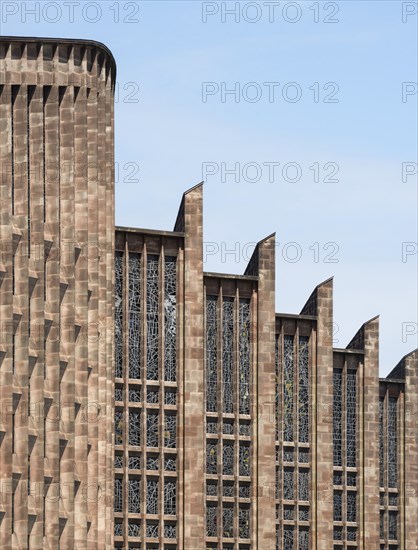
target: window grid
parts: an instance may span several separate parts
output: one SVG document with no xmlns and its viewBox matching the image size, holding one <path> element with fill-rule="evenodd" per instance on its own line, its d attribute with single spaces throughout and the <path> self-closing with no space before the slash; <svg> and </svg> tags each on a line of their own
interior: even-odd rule
<svg viewBox="0 0 418 550">
<path fill-rule="evenodd" d="M 334 541 L 338 541 L 343 549 L 350 543 L 357 542 L 358 519 L 357 468 L 357 371 L 345 366 L 341 368 L 334 368 L 333 373 L 333 453 L 334 463 L 333 482 L 334 486 L 333 497 Z"/>
<path fill-rule="evenodd" d="M 169 540 L 171 549 L 176 548 L 177 540 L 177 442 L 177 328 L 176 324 L 177 302 L 177 257 L 152 254 L 144 256 L 136 252 L 125 254 L 118 252 L 115 257 L 117 286 L 115 294 L 115 324 L 119 323 L 120 344 L 119 375 L 125 382 L 116 386 L 115 395 L 120 405 L 115 412 L 115 443 L 126 447 L 122 454 L 116 454 L 115 464 L 124 475 L 115 478 L 115 507 L 125 514 L 123 518 L 116 518 L 115 535 L 138 541 L 131 547 L 148 548 L 151 541 L 156 545 L 162 537 Z M 125 341 L 129 352 L 127 360 L 123 358 Z M 115 350 L 116 369 L 119 359 Z M 146 261 L 147 267 L 143 268 L 142 261 Z M 121 500 L 127 504 L 121 507 Z"/>
<path fill-rule="evenodd" d="M 310 459 L 309 343 L 309 337 L 300 335 L 300 330 L 297 326 L 293 334 L 276 334 L 275 349 L 276 381 L 275 388 L 276 476 L 276 550 L 287 548 L 309 550 L 310 524 L 310 471 L 309 467 Z"/>
<path fill-rule="evenodd" d="M 397 544 L 400 544 L 398 522 L 399 524 L 398 461 L 398 397 L 390 394 L 388 389 L 385 389 L 385 395 L 380 397 L 379 402 L 379 452 L 380 506 L 380 548 L 385 549 L 398 548 Z"/>
<path fill-rule="evenodd" d="M 248 541 L 251 536 L 251 510 L 250 506 L 251 488 L 251 449 L 250 445 L 251 429 L 251 299 L 239 297 L 239 290 L 234 298 L 211 295 L 206 296 L 205 330 L 206 344 L 206 457 L 206 494 L 208 498 L 206 505 L 206 535 L 208 539 L 217 538 L 223 548 L 235 548 L 236 541 Z M 213 545 L 213 541 L 206 544 Z"/>
</svg>

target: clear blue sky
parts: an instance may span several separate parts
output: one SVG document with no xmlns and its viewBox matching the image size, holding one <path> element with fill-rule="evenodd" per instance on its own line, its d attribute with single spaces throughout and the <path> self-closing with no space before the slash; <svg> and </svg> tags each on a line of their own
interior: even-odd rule
<svg viewBox="0 0 418 550">
<path fill-rule="evenodd" d="M 277 311 L 298 313 L 316 284 L 334 274 L 335 296 L 336 347 L 344 347 L 362 323 L 377 314 L 381 315 L 381 375 L 386 375 L 402 356 L 417 346 L 417 258 L 417 133 L 417 3 L 395 1 L 279 2 L 239 2 L 237 14 L 227 14 L 237 3 L 188 1 L 101 2 L 1 2 L 1 34 L 82 38 L 104 41 L 117 60 L 119 96 L 116 108 L 116 158 L 120 172 L 116 188 L 117 224 L 171 230 L 183 191 L 205 178 L 205 270 L 243 273 L 252 243 L 275 231 L 277 236 Z M 402 243 L 407 254 L 402 262 Z M 234 88 L 238 95 L 224 93 Z M 237 175 L 226 172 L 237 167 Z"/>
</svg>

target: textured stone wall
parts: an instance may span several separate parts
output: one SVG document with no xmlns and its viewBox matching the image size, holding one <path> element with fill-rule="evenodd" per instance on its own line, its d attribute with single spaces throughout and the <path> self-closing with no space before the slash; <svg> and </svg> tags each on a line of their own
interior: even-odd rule
<svg viewBox="0 0 418 550">
<path fill-rule="evenodd" d="M 1 190 L 0 203 L 0 234 L 2 277 L 0 285 L 1 351 L 0 376 L 3 438 L 0 448 L 2 519 L 0 526 L 0 547 L 45 549 L 104 548 L 112 545 L 112 505 L 109 481 L 113 467 L 112 409 L 113 401 L 112 363 L 113 335 L 114 182 L 113 167 L 113 96 L 115 65 L 110 52 L 102 45 L 84 41 L 2 38 L 0 45 Z"/>
</svg>

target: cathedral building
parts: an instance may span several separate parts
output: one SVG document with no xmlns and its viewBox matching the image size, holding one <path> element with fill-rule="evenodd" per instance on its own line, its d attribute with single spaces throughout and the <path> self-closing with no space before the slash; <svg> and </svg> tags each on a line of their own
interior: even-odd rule
<svg viewBox="0 0 418 550">
<path fill-rule="evenodd" d="M 298 314 L 275 313 L 275 235 L 259 241 L 244 274 L 211 273 L 203 270 L 203 183 L 184 192 L 172 230 L 150 230 L 114 226 L 114 94 L 116 67 L 111 52 L 100 43 L 79 40 L 5 37 L 0 40 L 0 253 L 0 474 L 0 550 L 59 550 L 157 549 L 164 550 L 413 550 L 418 548 L 418 351 L 406 355 L 385 379 L 379 378 L 379 318 L 365 322 L 344 349 L 333 347 L 333 280 L 318 284 Z"/>
</svg>

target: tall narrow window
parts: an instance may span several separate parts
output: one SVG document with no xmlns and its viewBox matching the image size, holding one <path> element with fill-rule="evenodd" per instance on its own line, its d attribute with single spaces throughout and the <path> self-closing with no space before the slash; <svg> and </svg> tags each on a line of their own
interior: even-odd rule
<svg viewBox="0 0 418 550">
<path fill-rule="evenodd" d="M 206 304 L 206 410 L 209 412 L 217 412 L 217 298 L 214 296 L 208 296 Z"/>
<path fill-rule="evenodd" d="M 348 370 L 347 373 L 347 398 L 346 405 L 347 411 L 346 434 L 346 441 L 347 467 L 356 467 L 356 404 L 357 400 L 356 395 L 356 372 Z"/>
<path fill-rule="evenodd" d="M 122 512 L 123 510 L 123 488 L 122 479 L 120 478 L 115 478 L 114 483 L 114 511 L 117 512 Z"/>
<path fill-rule="evenodd" d="M 293 346 L 294 340 L 293 336 L 284 336 L 284 378 L 283 397 L 284 401 L 283 405 L 284 409 L 283 413 L 284 417 L 284 441 L 292 442 L 294 439 L 293 429 L 294 393 L 294 357 Z"/>
<path fill-rule="evenodd" d="M 298 368 L 299 386 L 299 441 L 305 443 L 309 443 L 309 361 L 308 338 L 304 337 L 299 337 L 299 364 Z"/>
<path fill-rule="evenodd" d="M 240 414 L 250 414 L 250 300 L 245 299 L 241 299 L 239 303 L 239 410 Z"/>
<path fill-rule="evenodd" d="M 115 377 L 123 377 L 123 261 L 124 255 L 120 252 L 116 252 L 115 259 Z"/>
<path fill-rule="evenodd" d="M 206 535 L 209 537 L 217 537 L 217 519 L 218 515 L 217 512 L 217 505 L 209 504 L 206 508 Z"/>
<path fill-rule="evenodd" d="M 176 515 L 176 480 L 164 480 L 164 514 L 169 515 Z"/>
<path fill-rule="evenodd" d="M 342 466 L 342 371 L 339 369 L 334 369 L 333 376 L 333 462 L 335 466 Z"/>
<path fill-rule="evenodd" d="M 147 259 L 147 365 L 146 369 L 147 373 L 147 380 L 158 380 L 158 369 L 159 355 L 158 351 L 159 339 L 159 322 L 158 318 L 159 302 L 159 268 L 158 266 L 159 260 L 158 256 L 153 255 L 149 255 Z"/>
<path fill-rule="evenodd" d="M 131 478 L 128 482 L 128 513 L 134 513 L 139 514 L 141 510 L 140 509 L 140 480 L 137 478 Z"/>
<path fill-rule="evenodd" d="M 176 432 L 177 416 L 174 414 L 166 414 L 165 417 L 164 445 L 167 448 L 176 448 Z"/>
<path fill-rule="evenodd" d="M 146 512 L 148 514 L 158 514 L 158 481 L 153 479 L 149 480 L 148 478 L 147 483 L 147 489 Z"/>
<path fill-rule="evenodd" d="M 166 381 L 176 381 L 176 337 L 177 333 L 176 314 L 176 257 L 165 257 L 165 264 L 164 287 L 164 305 L 165 323 L 164 346 L 164 375 Z"/>
<path fill-rule="evenodd" d="M 388 402 L 388 486 L 391 488 L 397 488 L 397 453 L 398 449 L 397 438 L 397 399 L 393 397 L 389 397 Z"/>
<path fill-rule="evenodd" d="M 234 329 L 234 321 L 233 308 L 234 302 L 232 298 L 226 298 L 223 302 L 223 315 L 222 332 L 223 336 L 222 371 L 223 395 L 223 411 L 226 413 L 234 413 L 233 387 L 233 365 L 234 351 L 233 347 Z"/>
<path fill-rule="evenodd" d="M 140 413 L 138 412 L 129 411 L 129 427 L 128 436 L 129 434 L 128 441 L 129 445 L 137 446 L 141 445 L 140 418 Z"/>
<path fill-rule="evenodd" d="M 384 398 L 380 398 L 379 401 L 379 483 L 380 487 L 384 487 Z"/>
<path fill-rule="evenodd" d="M 141 332 L 140 328 L 141 308 L 141 258 L 139 254 L 130 253 L 129 256 L 129 377 L 135 379 L 140 379 L 140 336 Z"/>
</svg>

